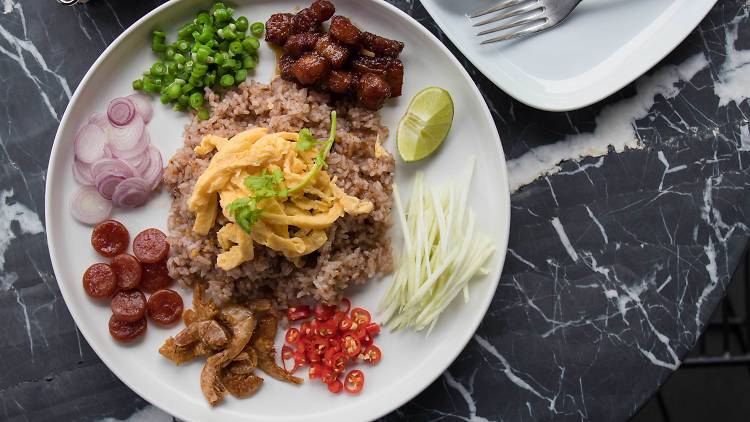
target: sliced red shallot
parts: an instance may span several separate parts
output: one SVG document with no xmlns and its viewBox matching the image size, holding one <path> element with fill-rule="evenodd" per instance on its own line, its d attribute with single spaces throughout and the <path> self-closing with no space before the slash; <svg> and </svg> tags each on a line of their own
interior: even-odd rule
<svg viewBox="0 0 750 422">
<path fill-rule="evenodd" d="M 107 199 L 111 199 L 117 186 L 123 181 L 134 176 L 134 169 L 129 164 L 117 159 L 102 159 L 92 165 L 92 173 L 97 189 L 102 196 Z"/>
<path fill-rule="evenodd" d="M 152 108 L 150 97 L 143 94 L 133 94 L 124 98 L 130 99 L 133 103 L 138 113 L 142 118 L 145 123 L 148 123 L 151 119 L 153 115 L 153 106 Z"/>
<path fill-rule="evenodd" d="M 114 98 L 109 104 L 107 110 L 107 115 L 109 122 L 116 126 L 122 127 L 130 123 L 133 119 L 137 112 L 135 105 L 129 98 Z"/>
<path fill-rule="evenodd" d="M 156 188 L 162 180 L 163 170 L 163 163 L 161 153 L 152 144 L 149 148 L 149 163 L 147 169 L 142 174 L 142 178 L 148 182 L 152 190 Z"/>
<path fill-rule="evenodd" d="M 92 124 L 100 128 L 105 131 L 110 125 L 109 121 L 105 113 L 95 112 L 89 118 L 88 123 Z"/>
<path fill-rule="evenodd" d="M 126 179 L 119 176 L 105 174 L 101 174 L 100 176 L 95 179 L 96 188 L 100 195 L 107 199 L 112 199 L 115 190 L 118 185 Z"/>
<path fill-rule="evenodd" d="M 116 187 L 113 194 L 112 199 L 113 205 L 124 208 L 134 208 L 143 205 L 148 201 L 151 192 L 150 183 L 140 177 L 133 177 L 119 183 Z"/>
<path fill-rule="evenodd" d="M 80 184 L 86 186 L 90 186 L 94 185 L 94 180 L 91 169 L 91 165 L 74 158 L 73 170 L 73 174 L 76 181 Z"/>
<path fill-rule="evenodd" d="M 148 136 L 144 138 L 143 133 L 145 129 L 145 124 L 142 118 L 136 113 L 131 121 L 126 126 L 119 126 L 111 125 L 107 131 L 107 137 L 109 140 L 109 145 L 113 155 L 122 158 L 138 155 L 143 150 L 140 143 L 149 140 Z"/>
<path fill-rule="evenodd" d="M 112 209 L 112 203 L 108 200 L 104 198 L 98 193 L 97 189 L 92 186 L 83 186 L 72 196 L 70 205 L 71 213 L 75 219 L 85 224 L 92 225 L 97 224 L 106 219 L 110 216 Z"/>
<path fill-rule="evenodd" d="M 91 124 L 86 124 L 77 132 L 74 144 L 75 156 L 80 160 L 86 163 L 93 163 L 105 156 L 105 147 L 107 143 L 107 135 L 102 129 L 95 125 Z"/>
<path fill-rule="evenodd" d="M 110 143 L 109 147 L 112 152 L 113 156 L 126 160 L 138 156 L 143 153 L 146 152 L 151 143 L 149 134 L 147 130 L 143 130 L 142 135 L 134 145 L 124 145 L 125 149 L 121 149 L 113 143 Z"/>
<path fill-rule="evenodd" d="M 137 175 L 142 176 L 148 167 L 150 162 L 150 148 L 147 147 L 141 154 L 131 158 L 123 158 L 122 160 L 131 165 L 135 170 Z"/>
<path fill-rule="evenodd" d="M 129 178 L 135 176 L 135 169 L 129 164 L 121 160 L 113 158 L 106 158 L 98 161 L 92 165 L 91 169 L 94 179 L 98 179 L 100 175 L 113 175 L 125 178 Z"/>
</svg>

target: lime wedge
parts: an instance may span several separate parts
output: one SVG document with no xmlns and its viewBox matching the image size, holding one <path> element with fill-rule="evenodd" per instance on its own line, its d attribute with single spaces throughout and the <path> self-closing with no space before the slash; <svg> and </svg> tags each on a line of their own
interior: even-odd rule
<svg viewBox="0 0 750 422">
<path fill-rule="evenodd" d="M 436 87 L 428 87 L 417 93 L 411 101 L 405 114 L 400 121 L 397 130 L 397 144 L 399 153 L 404 161 L 411 162 L 420 160 L 430 155 L 440 146 L 447 136 L 452 124 L 454 109 L 452 98 L 446 90 Z"/>
</svg>

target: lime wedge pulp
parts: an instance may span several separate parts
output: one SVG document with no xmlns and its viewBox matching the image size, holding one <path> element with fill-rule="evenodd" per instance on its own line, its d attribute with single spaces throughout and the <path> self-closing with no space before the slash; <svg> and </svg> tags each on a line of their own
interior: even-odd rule
<svg viewBox="0 0 750 422">
<path fill-rule="evenodd" d="M 420 160 L 432 154 L 444 141 L 451 127 L 454 113 L 453 101 L 448 91 L 437 87 L 428 87 L 417 93 L 411 101 L 405 114 L 400 121 L 396 132 L 398 151 L 404 161 L 411 162 Z"/>
</svg>

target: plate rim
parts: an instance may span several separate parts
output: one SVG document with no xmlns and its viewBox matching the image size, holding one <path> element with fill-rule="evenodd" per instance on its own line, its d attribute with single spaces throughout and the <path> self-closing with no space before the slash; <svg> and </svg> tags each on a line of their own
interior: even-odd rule
<svg viewBox="0 0 750 422">
<path fill-rule="evenodd" d="M 458 357 L 469 342 L 484 319 L 495 295 L 506 257 L 510 231 L 510 197 L 509 184 L 499 184 L 500 207 L 505 211 L 506 218 L 502 223 L 505 237 L 497 240 L 498 268 L 496 278 L 488 277 L 487 282 L 492 283 L 491 289 L 481 302 L 476 304 L 481 310 L 476 319 L 471 321 L 473 328 L 457 339 L 461 346 L 453 353 L 440 356 L 435 364 L 442 369 L 433 376 L 427 376 L 412 385 L 405 394 L 401 394 L 398 399 L 384 405 L 377 406 L 367 417 L 379 418 L 397 409 L 418 395 L 443 374 Z M 66 306 L 78 329 L 97 356 L 117 378 L 131 390 L 150 404 L 185 421 L 196 421 L 195 417 L 184 413 L 183 408 L 166 405 L 167 401 L 131 385 L 116 367 L 113 358 L 101 352 L 85 330 L 78 322 L 82 317 L 69 306 L 69 295 L 74 294 L 58 280 L 61 266 L 53 249 L 57 249 L 57 238 L 47 225 L 52 221 L 51 194 L 54 183 L 53 178 L 47 177 L 45 184 L 44 202 L 45 220 L 45 232 L 50 259 L 57 283 Z M 145 14 L 124 30 L 106 47 L 89 68 L 78 84 L 65 109 L 54 138 L 47 167 L 47 175 L 55 173 L 59 160 L 55 160 L 62 143 L 61 137 L 64 127 L 68 125 L 73 108 L 71 105 L 77 103 L 83 89 L 101 65 L 129 35 L 148 20 L 183 2 L 183 0 L 170 0 Z M 397 7 L 384 0 L 365 0 L 391 13 L 395 13 L 410 22 L 413 28 L 427 38 L 451 60 L 470 87 L 471 91 L 483 110 L 483 117 L 493 131 L 493 139 L 500 163 L 499 173 L 508 181 L 506 159 L 497 127 L 487 104 L 478 88 L 465 68 L 450 50 L 433 34 L 415 19 Z M 251 4 L 255 0 L 240 0 Z"/>
<path fill-rule="evenodd" d="M 697 23 L 683 26 L 673 31 L 668 43 L 669 47 L 647 60 L 640 61 L 638 66 L 632 66 L 620 67 L 620 71 L 609 75 L 609 78 L 599 78 L 607 82 L 602 82 L 560 95 L 548 96 L 544 94 L 536 94 L 532 91 L 524 88 L 523 84 L 515 83 L 513 79 L 500 71 L 495 71 L 490 63 L 480 59 L 463 47 L 461 40 L 454 36 L 453 32 L 443 30 L 448 26 L 443 19 L 443 14 L 438 13 L 434 0 L 418 0 L 443 33 L 468 61 L 495 85 L 504 92 L 525 105 L 544 111 L 555 112 L 566 112 L 580 109 L 596 103 L 610 96 L 637 79 L 655 66 L 680 45 L 695 29 L 713 8 L 719 0 L 695 0 L 704 2 L 703 7 L 697 14 Z M 555 99 L 548 103 L 550 97 Z M 613 78 L 616 82 L 612 83 Z"/>
</svg>

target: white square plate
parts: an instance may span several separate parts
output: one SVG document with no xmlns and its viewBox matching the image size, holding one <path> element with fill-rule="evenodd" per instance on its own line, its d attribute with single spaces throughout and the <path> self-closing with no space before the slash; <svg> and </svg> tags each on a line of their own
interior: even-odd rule
<svg viewBox="0 0 750 422">
<path fill-rule="evenodd" d="M 670 52 L 695 28 L 716 2 L 716 0 L 583 0 L 563 24 L 555 28 L 528 38 L 480 46 L 480 41 L 493 36 L 476 37 L 479 29 L 471 27 L 472 22 L 467 15 L 495 4 L 499 0 L 420 0 L 427 11 L 460 51 L 487 77 L 500 88 L 518 100 L 533 107 L 550 111 L 565 111 L 581 108 L 605 98 L 640 76 Z"/>
</svg>

